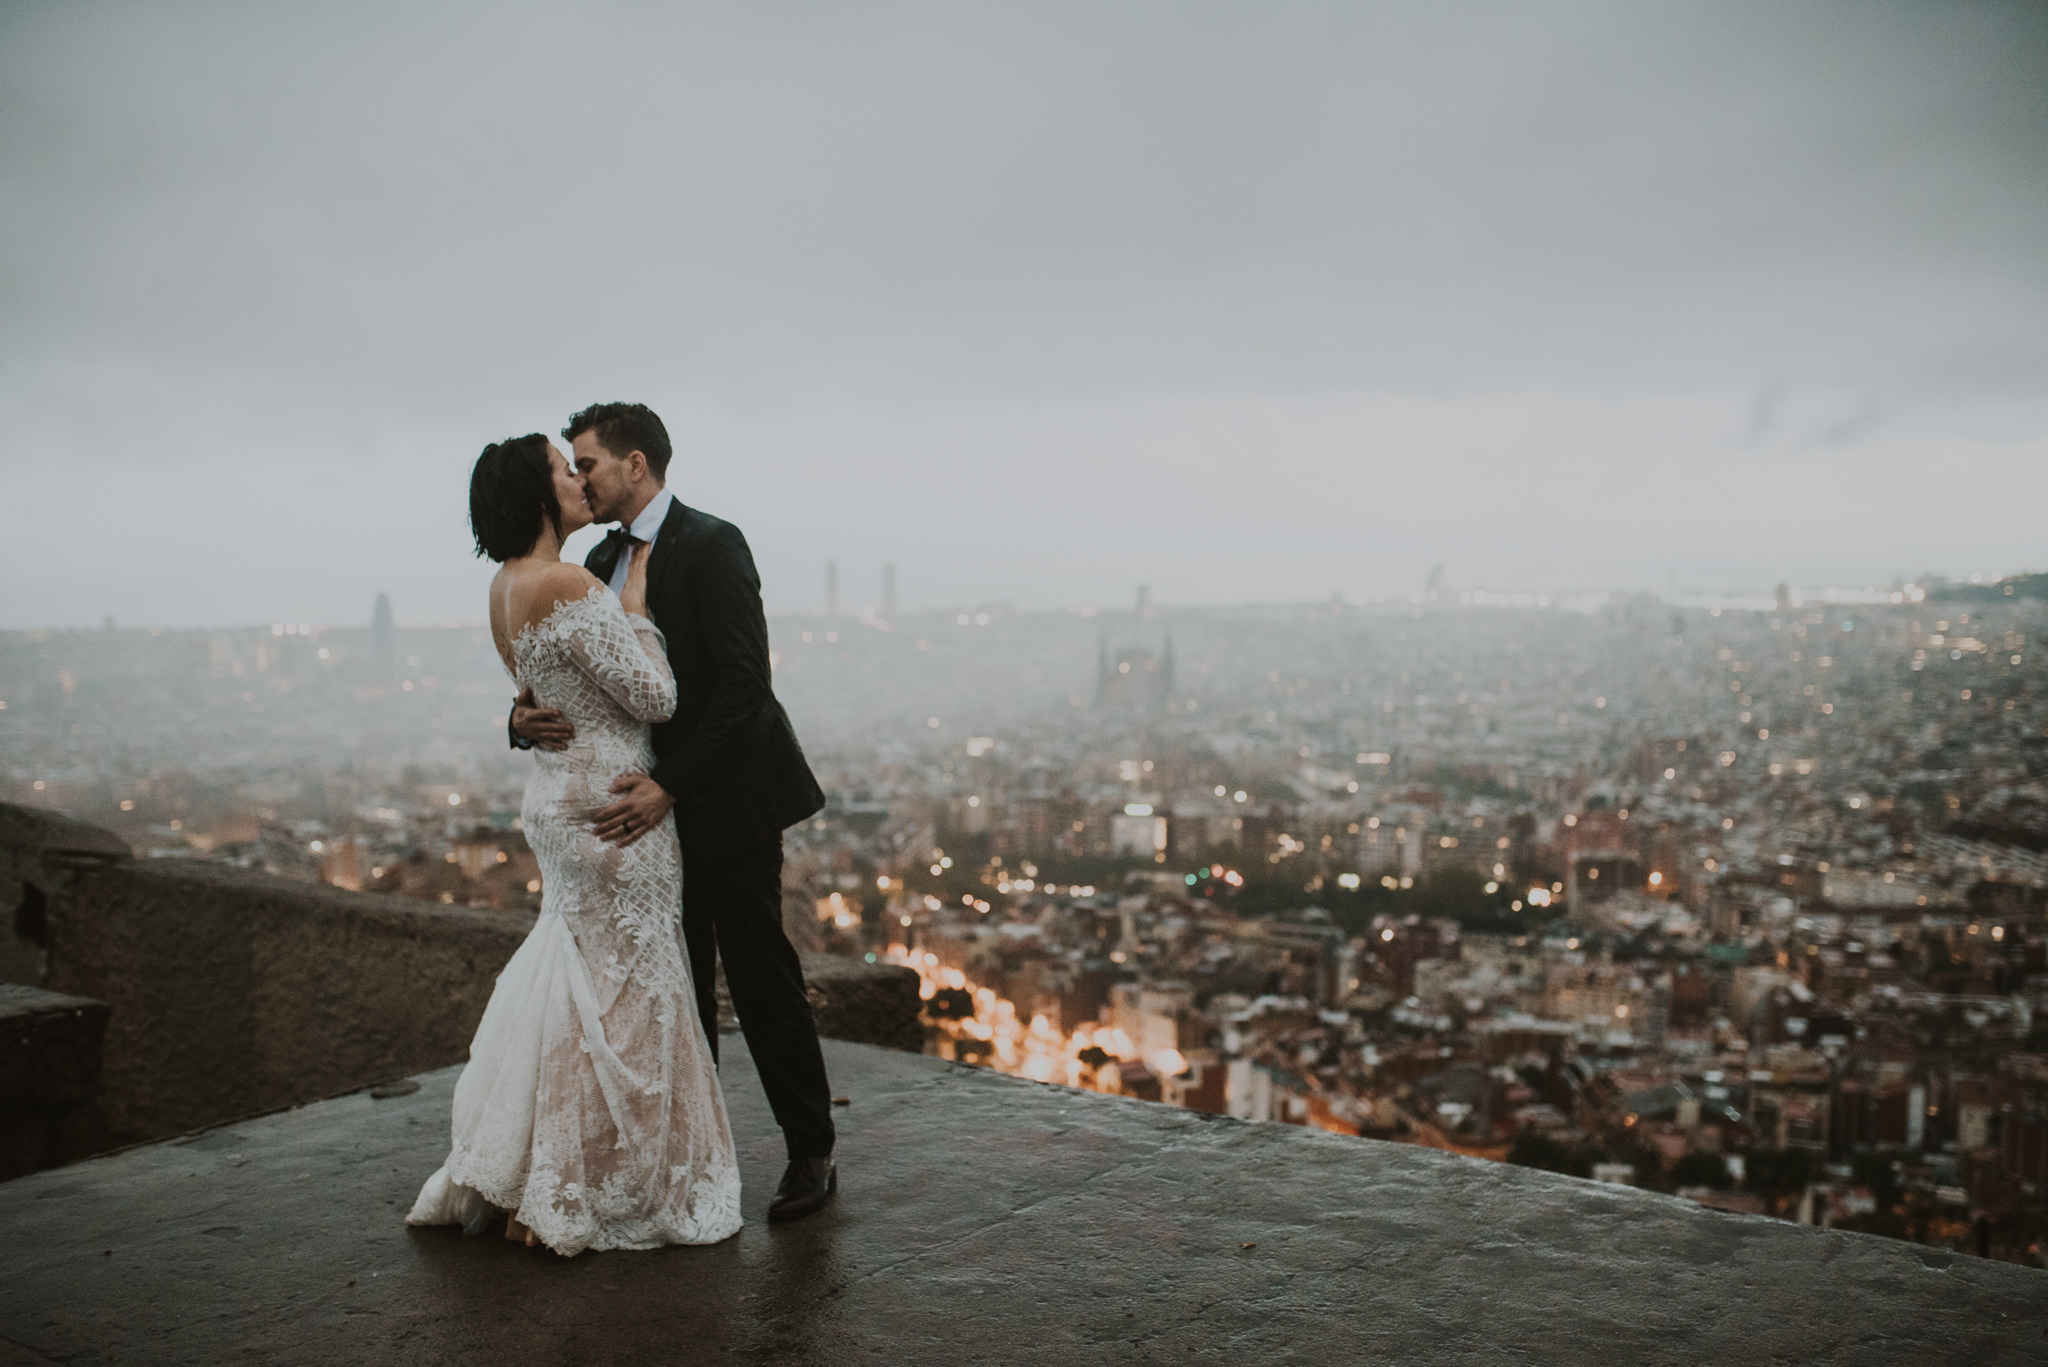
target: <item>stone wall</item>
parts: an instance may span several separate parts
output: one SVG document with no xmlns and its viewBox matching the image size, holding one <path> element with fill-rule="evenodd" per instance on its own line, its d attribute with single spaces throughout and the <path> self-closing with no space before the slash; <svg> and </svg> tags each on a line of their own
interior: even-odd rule
<svg viewBox="0 0 2048 1367">
<path fill-rule="evenodd" d="M 135 860 L 112 834 L 49 814 L 0 804 L 0 907 L 14 910 L 0 943 L 0 964 L 17 980 L 103 1003 L 105 1134 L 111 1144 L 170 1135 L 462 1061 L 497 974 L 533 924 L 532 914 L 461 908 L 286 880 L 264 873 L 186 860 Z M 907 969 L 806 955 L 820 1034 L 914 1051 L 923 1043 L 917 975 Z"/>
<path fill-rule="evenodd" d="M 121 1140 L 170 1134 L 461 1061 L 498 972 L 530 928 L 532 915 L 460 908 L 284 880 L 258 872 L 182 861 L 129 861 L 78 875 L 50 920 L 47 987 L 99 999 L 110 1007 L 105 1075 L 109 1129 Z"/>
</svg>

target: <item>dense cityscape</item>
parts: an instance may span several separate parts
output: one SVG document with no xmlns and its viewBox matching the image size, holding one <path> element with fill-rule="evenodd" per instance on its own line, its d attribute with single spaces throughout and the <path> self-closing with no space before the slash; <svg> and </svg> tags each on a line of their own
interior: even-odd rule
<svg viewBox="0 0 2048 1367">
<path fill-rule="evenodd" d="M 1717 1207 L 1874 1232 L 2041 1265 L 2048 1198 L 2048 700 L 2039 656 L 2048 579 L 2027 576 L 1717 600 L 1457 592 L 1439 576 L 1404 601 L 1206 609 L 1138 603 L 1120 611 L 915 613 L 834 611 L 771 621 L 777 684 L 832 798 L 824 814 L 790 833 L 784 917 L 804 947 L 912 964 L 923 978 L 932 1052 L 1040 1080 L 1239 1116 L 1409 1143 L 1684 1194 Z M 122 627 L 0 635 L 0 797 L 111 827 L 151 857 L 226 860 L 350 887 L 512 911 L 538 905 L 541 881 L 516 816 L 527 762 L 503 741 L 509 681 L 479 627 L 397 627 L 382 600 L 368 629 L 289 623 L 218 632 Z"/>
</svg>

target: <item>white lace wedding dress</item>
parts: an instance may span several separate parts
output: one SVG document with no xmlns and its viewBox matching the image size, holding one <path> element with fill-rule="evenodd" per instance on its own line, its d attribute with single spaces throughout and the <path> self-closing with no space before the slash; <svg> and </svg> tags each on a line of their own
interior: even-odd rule
<svg viewBox="0 0 2048 1367">
<path fill-rule="evenodd" d="M 422 1189 L 408 1223 L 475 1225 L 509 1210 L 558 1253 L 717 1242 L 740 1229 L 739 1178 L 728 1124 L 679 939 L 680 857 L 672 819 L 623 850 L 593 837 L 590 814 L 612 801 L 608 786 L 618 774 L 652 767 L 647 723 L 671 715 L 677 695 L 659 631 L 645 618 L 629 617 L 608 590 L 594 586 L 585 598 L 564 602 L 513 640 L 514 677 L 574 722 L 577 737 L 565 752 L 537 750 L 522 809 L 524 829 L 543 870 L 542 910 L 531 932 L 500 974 L 454 1094 L 452 1152 Z"/>
</svg>

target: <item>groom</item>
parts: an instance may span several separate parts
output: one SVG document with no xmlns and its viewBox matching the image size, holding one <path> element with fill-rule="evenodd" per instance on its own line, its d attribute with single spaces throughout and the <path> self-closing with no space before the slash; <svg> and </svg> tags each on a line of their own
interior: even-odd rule
<svg viewBox="0 0 2048 1367">
<path fill-rule="evenodd" d="M 682 927 L 701 1017 L 715 1061 L 718 1045 L 715 969 L 721 952 L 735 1012 L 788 1150 L 789 1164 L 768 1212 L 771 1220 L 795 1219 L 820 1209 L 837 1190 L 831 1096 L 799 958 L 781 927 L 782 830 L 820 811 L 825 800 L 771 686 L 768 641 L 758 574 L 739 528 L 682 504 L 664 486 L 672 448 L 663 423 L 646 405 L 605 402 L 576 413 L 563 431 L 596 521 L 619 524 L 584 562 L 616 595 L 625 583 L 633 546 L 649 543 L 646 594 L 649 615 L 665 637 L 679 696 L 674 716 L 651 730 L 656 760 L 651 773 L 623 775 L 611 785 L 616 801 L 593 816 L 599 837 L 620 846 L 633 844 L 672 810 L 684 855 Z M 561 749 L 575 730 L 557 710 L 538 707 L 530 689 L 521 693 L 510 718 L 514 745 Z"/>
</svg>

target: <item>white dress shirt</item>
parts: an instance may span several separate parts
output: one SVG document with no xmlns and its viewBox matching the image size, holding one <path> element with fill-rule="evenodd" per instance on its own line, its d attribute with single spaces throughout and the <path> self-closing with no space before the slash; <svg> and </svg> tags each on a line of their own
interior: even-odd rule
<svg viewBox="0 0 2048 1367">
<path fill-rule="evenodd" d="M 652 545 L 674 502 L 673 496 L 663 487 L 656 494 L 625 529 L 637 540 Z M 614 596 L 621 596 L 630 571 L 631 555 L 621 554 L 609 580 L 609 587 Z"/>
</svg>

